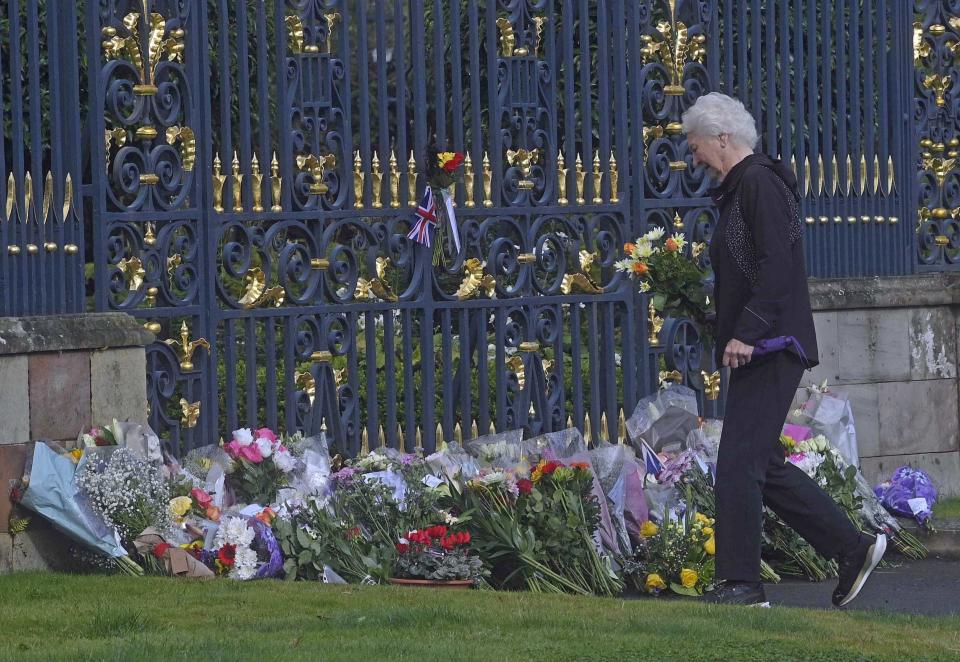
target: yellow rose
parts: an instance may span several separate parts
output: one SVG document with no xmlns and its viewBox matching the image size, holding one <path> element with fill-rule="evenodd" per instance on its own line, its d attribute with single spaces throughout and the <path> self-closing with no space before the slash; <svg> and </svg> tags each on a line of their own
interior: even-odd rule
<svg viewBox="0 0 960 662">
<path fill-rule="evenodd" d="M 696 522 L 700 522 L 701 524 L 706 525 L 710 523 L 709 518 L 704 515 L 700 512 L 696 512 L 694 517 Z"/>
<path fill-rule="evenodd" d="M 651 573 L 646 577 L 645 587 L 648 592 L 652 592 L 662 590 L 666 588 L 666 584 L 660 575 L 656 573 Z"/>
<path fill-rule="evenodd" d="M 69 455 L 70 455 L 74 463 L 77 463 L 80 459 L 84 450 L 80 448 L 76 448 L 69 451 Z"/>
<path fill-rule="evenodd" d="M 712 534 L 709 539 L 704 543 L 704 550 L 710 555 L 714 555 L 716 548 L 715 538 Z"/>
<path fill-rule="evenodd" d="M 178 521 L 183 519 L 183 518 L 190 510 L 192 506 L 192 501 L 190 497 L 184 496 L 176 497 L 170 500 L 169 506 L 170 510 L 177 519 Z"/>
<path fill-rule="evenodd" d="M 658 526 L 654 523 L 649 520 L 644 522 L 641 528 L 640 533 L 641 537 L 646 538 L 652 537 L 658 533 Z"/>
<path fill-rule="evenodd" d="M 711 527 L 707 526 L 702 529 L 702 531 L 705 535 L 712 536 L 714 533 L 714 529 Z"/>
<path fill-rule="evenodd" d="M 699 574 L 695 571 L 690 569 L 682 569 L 680 573 L 680 578 L 682 586 L 686 588 L 693 588 L 696 584 L 699 578 Z"/>
</svg>

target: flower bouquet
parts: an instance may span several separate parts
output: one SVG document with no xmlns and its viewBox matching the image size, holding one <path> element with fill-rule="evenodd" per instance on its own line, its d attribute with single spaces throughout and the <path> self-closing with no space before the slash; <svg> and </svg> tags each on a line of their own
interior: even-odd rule
<svg viewBox="0 0 960 662">
<path fill-rule="evenodd" d="M 223 447 L 233 462 L 232 470 L 227 477 L 227 483 L 233 489 L 238 501 L 245 503 L 269 504 L 275 501 L 278 490 L 287 484 L 289 475 L 296 466 L 296 459 L 273 431 L 263 427 L 253 432 L 248 428 L 242 428 L 234 431 L 230 442 Z"/>
<path fill-rule="evenodd" d="M 707 321 L 712 308 L 705 287 L 710 271 L 699 264 L 699 257 L 705 247 L 704 243 L 693 242 L 685 252 L 688 244 L 682 232 L 667 236 L 663 227 L 655 227 L 635 241 L 624 245 L 625 257 L 614 264 L 617 269 L 628 273 L 638 280 L 640 292 L 651 293 L 652 307 L 664 317 L 684 317 L 692 320 L 705 330 Z"/>
<path fill-rule="evenodd" d="M 697 512 L 678 521 L 665 521 L 659 526 L 651 521 L 645 522 L 641 528 L 640 538 L 632 558 L 626 560 L 623 569 L 625 578 L 638 590 L 657 595 L 668 589 L 677 594 L 693 596 L 700 595 L 713 584 L 715 541 L 713 528 L 714 520 Z"/>
<path fill-rule="evenodd" d="M 467 586 L 479 580 L 485 573 L 481 559 L 470 551 L 469 546 L 471 539 L 470 533 L 466 531 L 452 532 L 444 525 L 440 524 L 417 530 L 410 531 L 395 544 L 397 554 L 391 583 L 410 583 L 422 581 L 437 585 L 447 585 L 454 584 Z"/>
<path fill-rule="evenodd" d="M 460 171 L 465 159 L 464 153 L 458 152 L 438 152 L 430 149 L 428 153 L 426 174 L 429 187 L 434 197 L 437 229 L 434 247 L 434 264 L 447 264 L 446 257 L 455 259 L 461 251 L 461 245 L 458 225 L 454 208 L 454 184 L 460 180 Z"/>
</svg>

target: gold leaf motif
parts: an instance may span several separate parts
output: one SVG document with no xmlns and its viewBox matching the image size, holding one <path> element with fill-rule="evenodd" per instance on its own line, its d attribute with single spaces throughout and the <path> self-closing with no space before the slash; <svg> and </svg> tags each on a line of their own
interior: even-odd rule
<svg viewBox="0 0 960 662">
<path fill-rule="evenodd" d="M 603 293 L 603 287 L 597 284 L 588 273 L 598 254 L 584 250 L 580 250 L 578 255 L 579 259 L 580 272 L 564 275 L 561 284 L 561 292 L 564 294 L 570 294 L 575 287 L 584 293 L 593 294 L 599 294 Z"/>
<path fill-rule="evenodd" d="M 704 392 L 707 400 L 716 400 L 719 398 L 720 388 L 720 375 L 719 371 L 715 371 L 712 373 L 708 373 L 705 371 L 701 371 L 701 376 L 704 383 Z"/>
<path fill-rule="evenodd" d="M 73 184 L 71 174 L 67 173 L 64 184 L 64 196 L 62 208 L 62 219 L 66 221 L 72 208 L 73 200 Z"/>
<path fill-rule="evenodd" d="M 45 180 L 42 202 L 42 214 L 40 219 L 41 223 L 45 224 L 49 215 L 52 203 L 53 195 L 53 179 L 52 172 L 48 171 Z"/>
<path fill-rule="evenodd" d="M 11 220 L 13 210 L 16 206 L 16 201 L 17 195 L 15 178 L 12 172 L 8 176 L 7 183 L 6 202 L 5 217 L 7 221 Z"/>
<path fill-rule="evenodd" d="M 298 389 L 303 391 L 308 397 L 309 402 L 311 406 L 314 404 L 316 387 L 315 379 L 311 373 L 309 371 L 305 372 L 295 372 L 295 384 Z"/>
<path fill-rule="evenodd" d="M 505 57 L 513 57 L 516 44 L 516 38 L 513 25 L 507 17 L 501 17 L 497 19 L 496 24 L 499 31 L 499 38 L 501 55 Z"/>
<path fill-rule="evenodd" d="M 238 301 L 243 308 L 250 309 L 267 306 L 272 303 L 276 308 L 283 305 L 285 292 L 282 286 L 267 288 L 264 273 L 260 267 L 252 267 L 245 276 L 246 288 L 243 295 Z"/>
<path fill-rule="evenodd" d="M 187 428 L 192 428 L 196 426 L 199 418 L 201 406 L 201 401 L 197 401 L 192 403 L 188 402 L 185 398 L 180 398 L 180 404 L 182 413 L 181 422 L 182 425 Z"/>
<path fill-rule="evenodd" d="M 480 291 L 484 291 L 489 298 L 493 298 L 495 293 L 495 280 L 490 274 L 485 274 L 482 262 L 476 258 L 468 258 L 464 265 L 466 274 L 461 283 L 455 295 L 459 300 L 464 300 L 472 298 Z"/>
<path fill-rule="evenodd" d="M 178 141 L 180 142 L 180 153 L 183 170 L 190 173 L 194 168 L 196 157 L 196 140 L 195 135 L 192 129 L 188 127 L 171 126 L 167 129 L 166 134 L 167 143 L 171 145 Z"/>
<path fill-rule="evenodd" d="M 135 257 L 125 258 L 117 263 L 117 267 L 124 276 L 128 284 L 128 288 L 130 292 L 137 292 L 142 286 L 144 281 L 145 273 L 142 263 L 139 257 Z"/>
<path fill-rule="evenodd" d="M 288 30 L 290 49 L 293 54 L 302 54 L 304 51 L 304 30 L 302 22 L 298 15 L 287 15 L 285 21 Z"/>
<path fill-rule="evenodd" d="M 681 373 L 677 370 L 669 371 L 662 371 L 659 372 L 659 382 L 661 389 L 668 382 L 682 383 L 683 378 Z"/>
</svg>

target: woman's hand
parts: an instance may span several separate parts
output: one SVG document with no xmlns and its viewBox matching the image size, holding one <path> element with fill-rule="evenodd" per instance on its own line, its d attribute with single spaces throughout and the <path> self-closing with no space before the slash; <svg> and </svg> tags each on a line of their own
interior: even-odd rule
<svg viewBox="0 0 960 662">
<path fill-rule="evenodd" d="M 737 368 L 747 364 L 751 361 L 753 350 L 753 346 L 748 345 L 736 339 L 731 339 L 728 343 L 724 351 L 722 362 L 723 367 Z"/>
</svg>

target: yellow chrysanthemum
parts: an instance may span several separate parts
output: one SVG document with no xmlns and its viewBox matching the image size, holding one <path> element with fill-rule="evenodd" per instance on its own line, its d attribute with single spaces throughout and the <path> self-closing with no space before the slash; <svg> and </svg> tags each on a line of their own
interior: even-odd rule
<svg viewBox="0 0 960 662">
<path fill-rule="evenodd" d="M 647 591 L 652 592 L 658 590 L 662 590 L 666 588 L 666 584 L 661 576 L 656 573 L 652 573 L 647 576 L 645 583 L 645 587 Z"/>
<path fill-rule="evenodd" d="M 682 569 L 680 573 L 680 578 L 682 586 L 686 588 L 693 588 L 696 584 L 699 578 L 699 576 L 697 572 L 691 569 Z"/>
<path fill-rule="evenodd" d="M 648 520 L 642 524 L 640 532 L 641 537 L 648 538 L 656 535 L 659 529 L 657 525 L 653 521 Z"/>
</svg>

